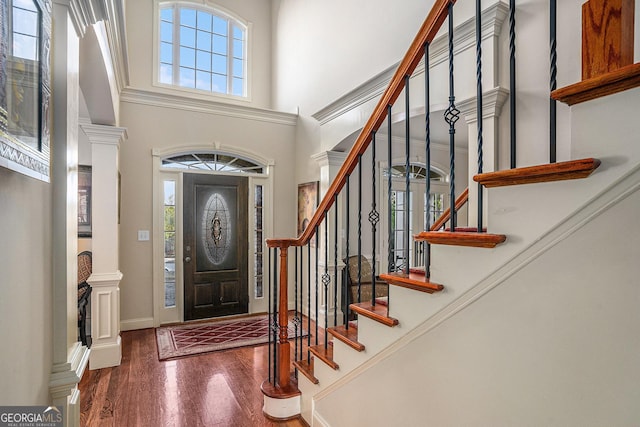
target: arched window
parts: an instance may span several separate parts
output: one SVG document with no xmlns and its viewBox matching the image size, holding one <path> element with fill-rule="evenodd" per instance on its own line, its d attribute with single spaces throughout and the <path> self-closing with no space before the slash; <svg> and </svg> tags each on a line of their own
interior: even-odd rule
<svg viewBox="0 0 640 427">
<path fill-rule="evenodd" d="M 199 5 L 173 2 L 163 2 L 159 4 L 158 29 L 158 70 L 157 79 L 158 83 L 222 94 L 247 97 L 247 25 L 219 10 Z"/>
<path fill-rule="evenodd" d="M 162 159 L 162 167 L 168 168 L 217 172 L 252 173 L 257 174 L 261 174 L 265 173 L 265 166 L 255 162 L 253 160 L 234 155 L 218 152 L 200 152 L 198 153 L 192 153 L 176 155 L 168 157 Z"/>
</svg>

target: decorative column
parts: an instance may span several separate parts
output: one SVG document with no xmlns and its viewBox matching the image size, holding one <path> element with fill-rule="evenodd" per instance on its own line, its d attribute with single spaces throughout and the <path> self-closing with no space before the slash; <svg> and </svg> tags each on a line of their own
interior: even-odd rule
<svg viewBox="0 0 640 427">
<path fill-rule="evenodd" d="M 93 270 L 88 282 L 93 288 L 91 296 L 91 324 L 92 346 L 89 366 L 91 370 L 120 365 L 121 359 L 119 284 L 123 276 L 119 269 L 118 213 L 119 209 L 119 147 L 121 142 L 127 138 L 126 129 L 117 127 L 82 123 L 81 128 L 87 136 L 92 146 L 92 193 L 91 197 Z"/>
<path fill-rule="evenodd" d="M 87 365 L 90 351 L 78 341 L 77 315 L 77 189 L 79 86 L 79 37 L 74 26 L 71 10 L 66 2 L 57 0 L 52 3 L 48 0 L 44 6 L 51 9 L 53 22 L 51 43 L 52 61 L 52 108 L 53 113 L 51 163 L 51 182 L 53 195 L 52 208 L 52 278 L 53 283 L 52 300 L 53 325 L 41 325 L 51 328 L 53 350 L 49 389 L 52 405 L 64 408 L 64 427 L 79 425 L 79 412 L 80 394 L 77 386 Z"/>
<path fill-rule="evenodd" d="M 328 214 L 329 259 L 323 259 L 325 241 L 323 239 L 324 232 L 321 233 L 318 266 L 321 277 L 326 264 L 328 273 L 331 279 L 328 290 L 328 301 L 324 301 L 324 290 L 319 288 L 319 313 L 316 313 L 316 320 L 321 325 L 325 324 L 325 316 L 328 316 L 328 322 L 329 326 L 333 326 L 334 313 L 338 310 L 337 317 L 338 321 L 343 321 L 343 315 L 341 309 L 341 299 L 340 290 L 342 287 L 340 282 L 341 272 L 344 267 L 341 254 L 342 246 L 338 241 L 338 278 L 334 277 L 335 270 L 333 253 L 335 228 L 341 226 L 335 223 L 335 217 L 333 213 Z M 325 195 L 349 153 L 331 151 L 327 151 L 313 155 L 312 159 L 316 161 L 320 168 L 320 200 Z M 335 297 L 334 294 L 334 280 L 338 280 L 338 307 L 334 306 Z M 339 202 L 339 217 L 342 218 L 343 204 L 343 197 Z"/>
</svg>

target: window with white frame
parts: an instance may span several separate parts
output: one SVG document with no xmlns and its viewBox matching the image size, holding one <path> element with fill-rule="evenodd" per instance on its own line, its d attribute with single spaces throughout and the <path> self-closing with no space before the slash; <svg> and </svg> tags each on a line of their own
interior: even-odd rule
<svg viewBox="0 0 640 427">
<path fill-rule="evenodd" d="M 247 97 L 247 26 L 239 21 L 216 9 L 199 5 L 174 2 L 162 2 L 159 7 L 158 26 L 158 83 L 171 85 L 214 93 L 243 97 Z"/>
</svg>

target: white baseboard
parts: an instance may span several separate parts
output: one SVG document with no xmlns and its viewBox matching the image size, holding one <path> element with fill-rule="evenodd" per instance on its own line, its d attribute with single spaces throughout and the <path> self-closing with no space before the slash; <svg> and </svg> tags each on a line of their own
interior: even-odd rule
<svg viewBox="0 0 640 427">
<path fill-rule="evenodd" d="M 121 338 L 119 335 L 115 343 L 97 344 L 92 344 L 89 365 L 89 369 L 93 370 L 120 365 L 121 361 L 122 348 L 121 345 Z"/>
<path fill-rule="evenodd" d="M 155 326 L 153 317 L 148 317 L 146 318 L 142 318 L 122 320 L 120 323 L 120 331 L 126 331 L 143 329 L 152 328 Z"/>
</svg>

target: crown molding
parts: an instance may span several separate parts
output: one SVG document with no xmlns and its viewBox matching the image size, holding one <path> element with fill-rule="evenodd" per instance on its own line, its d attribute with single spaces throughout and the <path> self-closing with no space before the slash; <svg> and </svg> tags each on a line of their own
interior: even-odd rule
<svg viewBox="0 0 640 427">
<path fill-rule="evenodd" d="M 382 95 L 394 74 L 400 62 L 397 62 L 382 72 L 312 115 L 317 120 L 323 125 L 337 118 L 369 101 Z M 499 36 L 503 23 L 508 15 L 508 6 L 501 2 L 496 2 L 482 12 L 482 24 L 481 39 L 485 40 Z M 475 46 L 475 19 L 471 18 L 457 26 L 454 30 L 454 56 L 466 50 Z M 429 63 L 431 68 L 448 60 L 448 36 L 444 34 L 439 36 L 430 44 Z M 412 78 L 424 73 L 424 57 L 414 71 Z"/>
<path fill-rule="evenodd" d="M 176 109 L 243 119 L 250 120 L 259 121 L 290 126 L 296 126 L 298 115 L 270 110 L 231 104 L 211 100 L 199 99 L 195 99 L 190 97 L 156 92 L 141 89 L 129 88 L 122 89 L 120 100 L 123 102 L 165 108 Z"/>
</svg>

